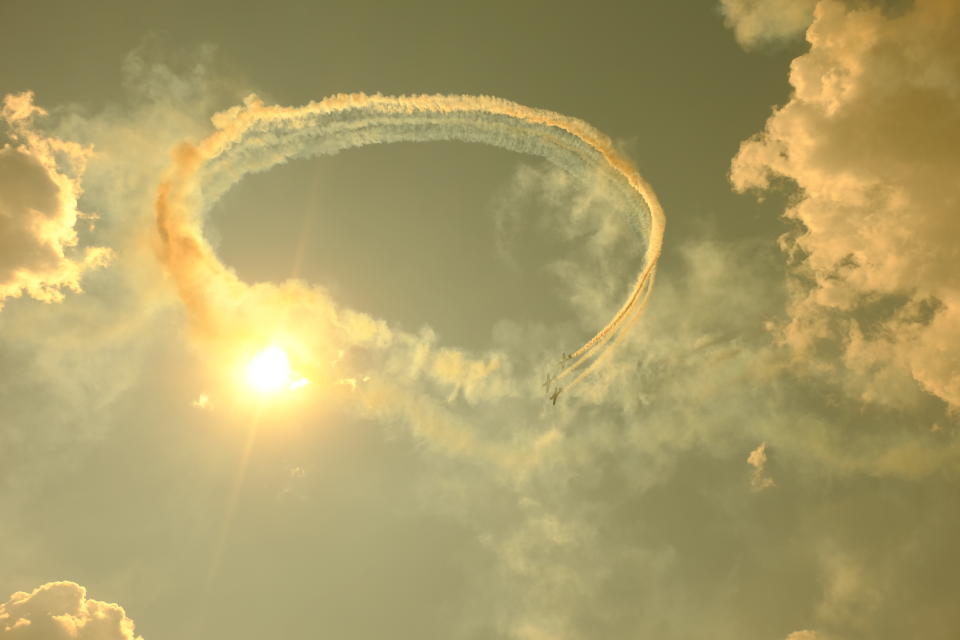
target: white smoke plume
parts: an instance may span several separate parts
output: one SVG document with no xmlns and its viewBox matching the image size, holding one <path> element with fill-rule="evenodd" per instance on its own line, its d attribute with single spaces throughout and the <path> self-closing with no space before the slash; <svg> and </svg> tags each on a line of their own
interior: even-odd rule
<svg viewBox="0 0 960 640">
<path fill-rule="evenodd" d="M 569 354 L 555 380 L 555 392 L 580 380 L 631 325 L 642 310 L 652 283 L 663 234 L 663 213 L 651 188 L 603 134 L 581 121 L 544 110 L 531 109 L 502 99 L 472 96 L 423 96 L 393 97 L 354 94 L 336 96 L 298 108 L 270 107 L 251 95 L 243 105 L 214 115 L 215 132 L 197 145 L 185 144 L 178 149 L 173 170 L 157 192 L 157 221 L 161 239 L 161 255 L 199 332 L 238 344 L 251 333 L 241 322 L 245 315 L 250 326 L 261 327 L 266 323 L 254 310 L 268 308 L 288 316 L 296 306 L 310 306 L 315 325 L 328 324 L 315 332 L 326 337 L 340 334 L 340 345 L 359 344 L 382 347 L 399 339 L 384 325 L 358 314 L 340 313 L 324 294 L 291 281 L 278 287 L 263 285 L 248 287 L 218 261 L 199 228 L 205 211 L 240 178 L 294 158 L 336 153 L 344 148 L 401 141 L 457 140 L 485 143 L 510 150 L 541 156 L 584 180 L 598 180 L 627 203 L 630 220 L 644 247 L 644 264 L 629 295 L 612 320 L 580 348 Z M 504 370 L 502 359 L 495 354 L 480 362 L 454 364 L 455 355 L 438 353 L 426 369 L 442 380 L 445 372 L 462 371 L 473 388 L 490 373 Z M 331 350 L 315 344 L 307 351 L 322 352 Z"/>
</svg>

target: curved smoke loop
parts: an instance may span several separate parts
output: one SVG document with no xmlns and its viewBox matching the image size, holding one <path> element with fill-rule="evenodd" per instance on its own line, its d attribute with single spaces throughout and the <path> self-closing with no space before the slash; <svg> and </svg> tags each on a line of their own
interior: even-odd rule
<svg viewBox="0 0 960 640">
<path fill-rule="evenodd" d="M 642 311 L 652 286 L 664 230 L 664 214 L 652 189 L 625 157 L 615 150 L 609 138 L 581 120 L 492 97 L 456 95 L 391 96 L 352 94 L 334 96 L 299 107 L 266 106 L 255 96 L 248 97 L 244 104 L 214 115 L 215 132 L 195 146 L 186 142 L 176 150 L 174 166 L 158 190 L 156 210 L 162 257 L 194 322 L 201 327 L 212 312 L 210 288 L 218 281 L 237 291 L 247 287 L 221 263 L 201 232 L 203 216 L 219 197 L 246 174 L 263 171 L 292 159 L 333 154 L 348 148 L 405 141 L 454 141 L 477 142 L 542 157 L 575 176 L 597 178 L 627 203 L 631 224 L 646 246 L 642 268 L 630 293 L 613 318 L 582 346 L 565 356 L 554 382 L 570 387 L 584 377 L 622 337 Z"/>
</svg>

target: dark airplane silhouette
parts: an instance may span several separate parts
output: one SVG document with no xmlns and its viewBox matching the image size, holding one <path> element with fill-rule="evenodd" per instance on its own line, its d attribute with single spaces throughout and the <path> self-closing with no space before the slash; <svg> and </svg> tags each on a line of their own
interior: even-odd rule
<svg viewBox="0 0 960 640">
<path fill-rule="evenodd" d="M 548 374 L 547 374 L 546 378 L 543 384 L 543 387 L 545 391 L 549 391 L 549 388 L 555 377 Z"/>
<path fill-rule="evenodd" d="M 554 392 L 550 397 L 551 401 L 552 399 L 552 404 L 555 406 L 558 398 L 562 390 L 562 387 L 557 387 Z"/>
</svg>

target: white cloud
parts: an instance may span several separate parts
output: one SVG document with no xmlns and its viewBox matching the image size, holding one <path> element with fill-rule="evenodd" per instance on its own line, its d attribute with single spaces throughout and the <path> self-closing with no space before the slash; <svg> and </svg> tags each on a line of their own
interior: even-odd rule
<svg viewBox="0 0 960 640">
<path fill-rule="evenodd" d="M 4 640 L 142 640 L 141 636 L 136 635 L 134 623 L 120 605 L 89 599 L 85 587 L 73 582 L 62 581 L 46 583 L 29 593 L 19 592 L 12 594 L 7 602 L 0 604 L 0 637 Z"/>
<path fill-rule="evenodd" d="M 80 280 L 85 271 L 105 265 L 112 256 L 110 249 L 90 246 L 80 251 L 76 249 L 78 244 L 77 224 L 82 218 L 91 221 L 96 217 L 77 210 L 77 198 L 81 195 L 80 180 L 91 150 L 75 143 L 44 135 L 33 128 L 33 119 L 46 113 L 33 104 L 33 95 L 29 93 L 4 96 L 0 116 L 15 144 L 0 146 L 0 308 L 5 299 L 18 297 L 25 293 L 33 298 L 47 302 L 57 302 L 63 299 L 65 290 L 80 291 Z"/>
<path fill-rule="evenodd" d="M 751 48 L 760 45 L 799 36 L 810 23 L 817 0 L 720 0 L 720 9 L 724 16 L 727 26 L 733 28 L 738 43 L 745 48 Z"/>
<path fill-rule="evenodd" d="M 960 402 L 960 282 L 957 278 L 960 192 L 960 85 L 960 5 L 950 0 L 917 0 L 910 10 L 893 16 L 875 8 L 852 8 L 835 0 L 820 1 L 807 36 L 811 50 L 793 61 L 789 78 L 795 92 L 787 104 L 773 112 L 763 132 L 743 143 L 732 165 L 731 178 L 736 190 L 769 189 L 777 177 L 796 183 L 800 194 L 785 215 L 800 224 L 781 240 L 796 266 L 791 321 L 782 328 L 781 338 L 807 361 L 823 354 L 821 366 L 839 358 L 849 371 L 859 372 L 863 399 L 901 405 L 918 401 L 907 382 L 911 376 L 926 390 L 958 408 Z"/>
</svg>

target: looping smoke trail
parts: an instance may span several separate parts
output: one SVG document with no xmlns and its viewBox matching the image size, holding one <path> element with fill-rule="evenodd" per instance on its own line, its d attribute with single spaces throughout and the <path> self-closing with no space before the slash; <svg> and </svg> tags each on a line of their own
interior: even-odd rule
<svg viewBox="0 0 960 640">
<path fill-rule="evenodd" d="M 161 255 L 195 324 L 203 330 L 211 311 L 207 293 L 212 279 L 227 290 L 242 291 L 247 286 L 220 262 L 200 231 L 204 214 L 221 195 L 248 173 L 264 171 L 287 160 L 336 153 L 347 148 L 403 141 L 454 140 L 483 143 L 544 158 L 575 176 L 597 178 L 627 203 L 630 222 L 646 246 L 642 268 L 628 297 L 611 320 L 583 345 L 566 357 L 554 380 L 558 382 L 585 366 L 567 387 L 579 381 L 619 339 L 641 311 L 652 286 L 664 230 L 664 215 L 654 192 L 629 161 L 617 151 L 607 137 L 583 121 L 546 110 L 535 109 L 494 97 L 457 95 L 386 96 L 347 93 L 297 107 L 266 106 L 254 95 L 240 105 L 212 117 L 217 130 L 197 145 L 185 143 L 176 150 L 174 165 L 158 190 L 156 205 Z"/>
</svg>

